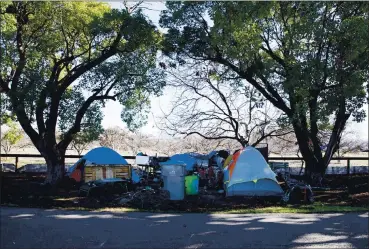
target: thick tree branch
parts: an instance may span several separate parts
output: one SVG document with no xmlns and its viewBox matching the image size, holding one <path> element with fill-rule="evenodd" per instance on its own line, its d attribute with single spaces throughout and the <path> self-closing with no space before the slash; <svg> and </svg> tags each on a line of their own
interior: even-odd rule
<svg viewBox="0 0 369 249">
<path fill-rule="evenodd" d="M 10 89 L 7 82 L 5 82 L 5 81 L 0 75 L 0 93 L 8 93 L 8 92 Z"/>
<path fill-rule="evenodd" d="M 218 88 L 213 85 L 209 79 L 207 79 L 207 82 L 212 89 L 220 96 L 222 101 L 225 105 L 227 109 L 228 115 L 227 114 L 228 118 L 233 122 L 231 122 L 231 126 L 233 127 L 236 137 L 238 137 L 239 131 L 238 133 L 239 128 L 239 124 L 237 120 L 233 117 L 232 112 L 226 98 L 222 92 Z M 219 108 L 218 105 L 217 107 Z"/>
<path fill-rule="evenodd" d="M 81 122 L 84 116 L 88 109 L 94 101 L 103 100 L 113 100 L 115 101 L 117 96 L 119 96 L 119 94 L 117 94 L 113 96 L 106 95 L 102 95 L 98 96 L 99 92 L 101 91 L 98 91 L 95 93 L 86 100 L 77 112 L 75 120 L 73 125 L 68 131 L 61 142 L 59 142 L 58 147 L 61 149 L 66 149 L 69 145 L 73 138 L 73 136 L 79 132 L 81 128 Z"/>
<path fill-rule="evenodd" d="M 278 93 L 268 84 L 269 85 L 269 89 L 268 90 L 273 93 L 272 97 L 252 76 L 252 75 L 241 69 L 222 57 L 222 55 L 218 52 L 216 57 L 215 58 L 209 57 L 208 59 L 212 61 L 217 62 L 229 67 L 235 72 L 239 74 L 242 78 L 246 80 L 252 85 L 268 100 L 276 107 L 283 111 L 287 114 L 287 113 L 291 113 L 291 110 L 287 107 L 285 103 Z"/>
<path fill-rule="evenodd" d="M 19 58 L 18 64 L 15 71 L 14 75 L 13 75 L 11 87 L 12 91 L 16 92 L 20 77 L 26 64 L 26 44 L 23 43 L 23 33 L 24 15 L 25 10 L 21 10 L 19 14 L 16 15 L 17 24 L 16 39 L 16 46 Z M 22 6 L 22 3 L 19 3 L 20 6 Z"/>
<path fill-rule="evenodd" d="M 275 130 L 273 131 L 272 131 L 266 134 L 263 134 L 258 140 L 254 142 L 251 146 L 255 147 L 256 146 L 265 139 L 269 137 L 282 137 L 286 135 L 290 134 L 294 132 L 292 129 L 292 131 L 288 131 L 283 133 L 277 133 L 279 132 Z"/>
<path fill-rule="evenodd" d="M 265 44 L 266 42 L 267 47 L 268 48 L 266 48 L 262 46 L 261 49 L 267 53 L 268 55 L 282 66 L 285 68 L 286 66 L 285 61 L 274 53 L 271 48 L 267 40 L 264 40 Z"/>
</svg>

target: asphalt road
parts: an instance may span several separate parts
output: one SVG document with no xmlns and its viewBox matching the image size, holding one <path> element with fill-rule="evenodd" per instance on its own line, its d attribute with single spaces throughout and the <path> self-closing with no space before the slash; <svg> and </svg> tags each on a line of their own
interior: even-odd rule
<svg viewBox="0 0 369 249">
<path fill-rule="evenodd" d="M 250 214 L 246 215 L 238 214 L 162 214 L 140 213 L 104 213 L 81 211 L 66 211 L 31 209 L 15 208 L 0 208 L 1 216 L 1 248 L 169 248 L 173 247 L 178 248 L 309 248 L 368 248 L 368 213 L 330 214 Z"/>
</svg>

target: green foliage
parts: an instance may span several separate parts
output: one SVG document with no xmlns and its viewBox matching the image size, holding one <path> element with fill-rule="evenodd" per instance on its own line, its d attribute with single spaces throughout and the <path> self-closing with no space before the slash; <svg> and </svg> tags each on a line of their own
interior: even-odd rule
<svg viewBox="0 0 369 249">
<path fill-rule="evenodd" d="M 72 135 L 75 141 L 85 142 L 96 138 L 101 132 L 102 108 L 108 100 L 118 100 L 124 107 L 123 119 L 132 129 L 144 124 L 145 112 L 149 105 L 148 99 L 151 94 L 159 95 L 165 83 L 163 71 L 156 68 L 156 57 L 161 37 L 155 26 L 146 18 L 140 10 L 130 13 L 126 10 L 111 9 L 108 4 L 96 2 L 8 2 L 1 5 L 1 19 L 0 56 L 2 60 L 0 67 L 0 82 L 2 88 L 10 87 L 6 92 L 7 111 L 14 111 L 19 121 L 27 126 L 26 133 L 33 135 L 31 124 L 36 124 L 38 132 L 55 132 L 55 125 L 61 130 L 64 138 Z M 39 139 L 34 136 L 30 139 L 34 142 Z M 81 130 L 81 135 L 75 136 Z M 81 124 L 77 121 L 81 117 Z M 57 125 L 54 121 L 57 116 Z"/>
<path fill-rule="evenodd" d="M 368 3 L 300 2 L 177 2 L 167 4 L 168 10 L 163 11 L 160 22 L 162 27 L 168 28 L 164 43 L 164 52 L 183 63 L 188 56 L 192 58 L 210 60 L 224 65 L 232 69 L 245 78 L 252 78 L 262 83 L 268 94 L 275 97 L 268 88 L 274 88 L 287 103 L 292 100 L 296 114 L 303 112 L 309 114 L 308 104 L 313 92 L 318 91 L 318 109 L 315 118 L 324 119 L 337 111 L 337 104 L 343 96 L 346 103 L 346 112 L 350 113 L 356 121 L 361 122 L 365 117 L 365 113 L 362 109 L 365 98 L 364 84 L 369 75 L 368 64 L 369 52 L 368 47 L 369 33 L 367 29 L 369 23 L 367 12 Z M 335 86 L 341 84 L 343 89 Z M 210 25 L 209 18 L 214 24 Z"/>
<path fill-rule="evenodd" d="M 139 50 L 129 54 L 115 58 L 95 68 L 84 75 L 80 84 L 76 87 L 80 91 L 85 90 L 92 91 L 97 88 L 106 85 L 113 85 L 112 91 L 116 95 L 116 99 L 123 105 L 123 108 L 121 116 L 123 120 L 131 130 L 135 130 L 145 124 L 147 119 L 147 111 L 150 105 L 149 96 L 154 95 L 159 96 L 165 84 L 165 76 L 163 71 L 156 68 L 156 48 L 149 50 Z"/>
<path fill-rule="evenodd" d="M 364 2 L 228 2 L 213 2 L 167 2 L 167 10 L 162 12 L 160 23 L 162 27 L 169 29 L 163 42 L 163 52 L 181 65 L 185 65 L 188 59 L 214 63 L 222 66 L 229 70 L 228 74 L 235 73 L 243 84 L 248 83 L 254 86 L 264 97 L 285 114 L 278 119 L 278 124 L 285 127 L 292 124 L 301 152 L 305 158 L 308 175 L 312 172 L 323 174 L 338 146 L 343 131 L 349 117 L 360 123 L 366 116 L 362 106 L 366 102 L 365 87 L 369 74 L 369 30 L 369 4 Z M 326 152 L 323 156 L 320 146 L 323 140 L 328 141 Z M 232 87 L 235 83 L 230 81 Z"/>
<path fill-rule="evenodd" d="M 23 137 L 23 135 L 22 130 L 17 127 L 17 123 L 8 119 L 6 125 L 7 125 L 9 129 L 5 132 L 3 134 L 1 138 L 1 145 L 4 150 L 6 154 L 10 152 L 11 148 L 19 142 Z"/>
<path fill-rule="evenodd" d="M 90 143 L 98 139 L 100 134 L 103 132 L 103 128 L 101 124 L 103 117 L 100 105 L 96 103 L 89 107 L 84 116 L 81 122 L 81 131 L 73 136 L 72 147 L 79 152 L 83 151 L 87 146 Z M 75 115 L 80 108 L 82 104 L 85 100 L 82 93 L 75 89 L 69 88 L 64 94 L 60 107 L 59 113 L 58 115 L 60 120 L 58 121 L 59 128 L 62 133 L 61 138 L 71 129 L 74 123 Z"/>
<path fill-rule="evenodd" d="M 9 100 L 5 94 L 1 93 L 0 98 L 0 125 L 6 125 L 12 121 L 13 121 L 16 119 L 14 114 L 12 114 L 9 110 Z"/>
</svg>

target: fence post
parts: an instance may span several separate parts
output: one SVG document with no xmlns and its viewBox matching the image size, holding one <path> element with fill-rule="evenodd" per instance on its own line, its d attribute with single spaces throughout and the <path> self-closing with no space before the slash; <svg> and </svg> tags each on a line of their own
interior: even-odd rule
<svg viewBox="0 0 369 249">
<path fill-rule="evenodd" d="M 350 175 L 350 159 L 347 159 L 347 175 Z"/>
<path fill-rule="evenodd" d="M 18 156 L 16 156 L 15 165 L 15 171 L 17 171 L 18 167 Z"/>
</svg>

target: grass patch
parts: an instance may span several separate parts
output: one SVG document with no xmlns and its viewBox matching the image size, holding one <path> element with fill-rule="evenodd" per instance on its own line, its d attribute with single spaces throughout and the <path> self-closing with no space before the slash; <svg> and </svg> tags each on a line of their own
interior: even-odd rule
<svg viewBox="0 0 369 249">
<path fill-rule="evenodd" d="M 252 209 L 254 208 L 238 209 L 215 212 L 216 213 L 241 214 L 254 213 L 326 213 L 331 212 L 329 213 L 352 212 L 364 212 L 368 211 L 368 207 L 357 207 L 345 206 L 329 205 L 325 205 L 321 203 L 317 203 L 310 205 L 303 205 L 299 206 L 293 205 L 269 207 L 259 208 Z"/>
<path fill-rule="evenodd" d="M 219 211 L 215 211 L 191 212 L 172 210 L 157 210 L 139 209 L 123 207 L 112 207 L 100 208 L 76 207 L 52 207 L 51 209 L 71 211 L 81 211 L 104 212 L 118 213 L 137 212 L 164 213 L 202 213 L 235 214 L 250 214 L 273 213 L 335 213 L 358 212 L 365 212 L 369 211 L 369 207 L 362 207 L 340 206 L 332 205 L 315 204 L 311 205 L 305 205 L 297 206 L 289 205 L 281 207 L 282 206 L 277 206 L 258 208 L 245 208 L 225 210 Z M 15 207 L 19 206 L 10 204 L 4 204 L 0 206 Z"/>
<path fill-rule="evenodd" d="M 348 206 L 326 205 L 320 203 L 316 203 L 312 205 L 304 205 L 298 206 L 294 205 L 266 207 L 262 208 L 248 208 L 234 209 L 219 211 L 188 212 L 184 211 L 168 210 L 157 210 L 139 209 L 122 207 L 118 207 L 100 208 L 96 209 L 80 207 L 62 207 L 56 209 L 63 210 L 77 210 L 82 211 L 105 212 L 117 213 L 136 212 L 165 213 L 208 213 L 231 214 L 248 214 L 271 213 L 335 213 L 358 212 L 367 212 L 369 209 L 369 207 L 354 207 Z"/>
</svg>

